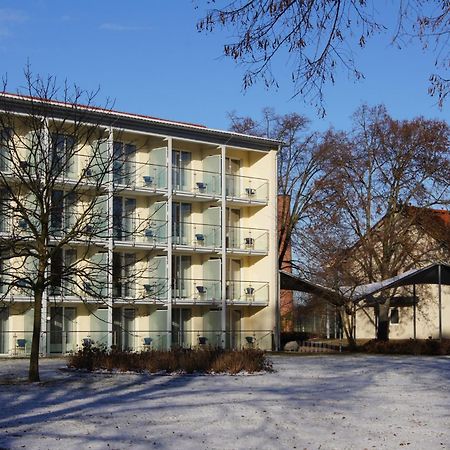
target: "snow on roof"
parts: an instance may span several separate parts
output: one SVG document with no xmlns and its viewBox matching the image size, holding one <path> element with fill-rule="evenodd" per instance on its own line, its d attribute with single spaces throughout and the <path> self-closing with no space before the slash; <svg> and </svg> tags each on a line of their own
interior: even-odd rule
<svg viewBox="0 0 450 450">
<path fill-rule="evenodd" d="M 378 282 L 357 286 L 350 295 L 355 302 L 359 301 L 367 297 L 387 289 L 402 286 L 416 284 L 435 284 L 450 285 L 450 265 L 439 263 L 434 263 L 424 268 L 412 269 L 405 272 L 394 277 Z M 346 296 L 345 288 L 341 288 L 341 292 Z"/>
</svg>

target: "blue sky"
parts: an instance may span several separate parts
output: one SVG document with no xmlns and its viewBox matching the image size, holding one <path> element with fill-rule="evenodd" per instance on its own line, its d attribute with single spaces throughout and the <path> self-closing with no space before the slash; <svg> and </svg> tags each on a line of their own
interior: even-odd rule
<svg viewBox="0 0 450 450">
<path fill-rule="evenodd" d="M 423 52 L 419 45 L 413 45 L 401 51 L 389 45 L 390 34 L 369 42 L 366 50 L 356 52 L 357 62 L 367 78 L 359 83 L 349 80 L 345 73 L 339 73 L 336 84 L 326 89 L 327 116 L 323 119 L 318 117 L 315 109 L 291 97 L 293 92 L 288 68 L 283 60 L 275 68 L 281 88 L 267 90 L 260 84 L 245 93 L 241 90 L 243 69 L 230 60 L 221 56 L 222 46 L 227 39 L 227 33 L 201 34 L 196 31 L 196 23 L 202 13 L 202 8 L 196 9 L 192 0 L 136 0 L 129 2 L 110 0 L 80 0 L 73 2 L 58 0 L 15 1 L 3 0 L 0 6 L 0 74 L 8 73 L 8 90 L 14 92 L 23 83 L 22 70 L 28 58 L 34 71 L 44 75 L 53 74 L 61 81 L 66 78 L 86 89 L 101 87 L 100 105 L 107 96 L 115 99 L 115 109 L 170 119 L 199 123 L 216 128 L 228 128 L 227 112 L 234 111 L 241 115 L 259 116 L 261 109 L 266 106 L 273 107 L 278 113 L 297 112 L 308 116 L 312 121 L 311 128 L 323 130 L 332 125 L 339 130 L 350 127 L 350 115 L 363 101 L 371 105 L 384 103 L 395 118 L 405 119 L 420 115 L 430 118 L 450 119 L 450 104 L 440 111 L 435 100 L 427 95 L 427 79 L 433 68 L 433 56 Z M 377 6 L 381 8 L 386 19 L 393 17 L 391 3 L 387 0 L 377 0 Z M 202 0 L 194 0 L 199 4 L 205 4 Z"/>
</svg>

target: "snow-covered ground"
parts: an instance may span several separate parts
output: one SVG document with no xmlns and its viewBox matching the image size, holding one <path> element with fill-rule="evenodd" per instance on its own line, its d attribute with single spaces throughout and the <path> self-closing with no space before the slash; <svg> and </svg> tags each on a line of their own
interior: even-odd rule
<svg viewBox="0 0 450 450">
<path fill-rule="evenodd" d="M 450 358 L 327 355 L 315 356 L 272 356 L 276 372 L 262 375 L 234 376 L 157 376 L 130 374 L 84 374 L 59 371 L 65 360 L 42 360 L 42 382 L 37 384 L 21 383 L 20 378 L 26 376 L 27 360 L 0 360 L 0 448 L 55 449 L 263 449 L 390 449 L 402 447 L 425 450 L 450 448 Z"/>
</svg>

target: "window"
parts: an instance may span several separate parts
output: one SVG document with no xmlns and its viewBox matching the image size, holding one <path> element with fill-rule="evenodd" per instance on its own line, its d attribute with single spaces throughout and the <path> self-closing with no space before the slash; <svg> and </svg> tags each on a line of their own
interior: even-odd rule
<svg viewBox="0 0 450 450">
<path fill-rule="evenodd" d="M 50 267 L 51 277 L 49 291 L 50 295 L 60 295 L 64 291 L 64 295 L 76 295 L 76 285 L 75 275 L 76 271 L 75 267 L 76 259 L 76 250 L 70 249 L 58 249 L 52 254 Z"/>
<path fill-rule="evenodd" d="M 136 256 L 135 254 L 121 253 L 113 253 L 113 296 L 116 298 L 135 298 L 135 282 L 136 276 L 135 272 Z"/>
<path fill-rule="evenodd" d="M 135 221 L 136 199 L 130 198 L 126 198 L 115 196 L 113 199 L 113 220 L 114 238 L 117 240 L 129 241 L 134 240 L 136 231 L 135 226 Z"/>
<path fill-rule="evenodd" d="M 0 248 L 0 294 L 3 294 L 7 292 L 9 287 L 8 277 L 9 273 L 8 270 L 10 258 L 9 253 L 7 250 L 3 249 Z"/>
<path fill-rule="evenodd" d="M 114 160 L 113 165 L 113 178 L 115 183 L 119 184 L 130 185 L 134 183 L 135 167 L 135 160 L 136 146 L 132 144 L 128 144 L 114 140 L 113 147 L 113 156 Z"/>
<path fill-rule="evenodd" d="M 51 203 L 50 228 L 53 234 L 57 236 L 61 235 L 64 232 L 70 231 L 74 224 L 74 219 L 76 199 L 75 193 L 71 192 L 68 193 L 60 190 L 55 190 L 52 192 Z"/>
<path fill-rule="evenodd" d="M 51 173 L 55 176 L 63 176 L 61 175 L 71 176 L 75 176 L 75 163 L 73 158 L 75 150 L 75 141 L 73 137 L 54 133 L 51 138 L 52 139 L 51 160 Z"/>
<path fill-rule="evenodd" d="M 8 192 L 6 190 L 0 189 L 0 233 L 8 232 L 9 231 L 9 227 L 8 227 L 10 215 L 9 196 Z"/>
<path fill-rule="evenodd" d="M 184 191 L 189 191 L 191 188 L 191 181 L 190 177 L 188 173 L 188 168 L 190 165 L 192 157 L 190 152 L 183 151 L 179 150 L 173 150 L 172 155 L 172 181 L 174 189 Z"/>
<path fill-rule="evenodd" d="M 12 129 L 6 128 L 0 131 L 0 171 L 4 171 L 8 170 L 9 166 L 10 159 L 9 154 L 10 156 L 10 150 L 12 143 Z"/>
<path fill-rule="evenodd" d="M 391 308 L 390 323 L 393 324 L 398 324 L 399 322 L 399 312 L 398 308 L 393 308 L 392 310 Z"/>
<path fill-rule="evenodd" d="M 175 243 L 181 245 L 187 245 L 191 244 L 191 240 L 189 234 L 189 228 L 190 224 L 188 222 L 191 214 L 192 204 L 175 202 L 172 205 L 172 232 L 173 238 Z"/>
</svg>

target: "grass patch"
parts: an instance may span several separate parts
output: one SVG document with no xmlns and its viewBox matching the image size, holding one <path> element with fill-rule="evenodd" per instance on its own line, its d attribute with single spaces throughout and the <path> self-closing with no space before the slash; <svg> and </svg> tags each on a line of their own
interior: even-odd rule
<svg viewBox="0 0 450 450">
<path fill-rule="evenodd" d="M 394 354 L 417 355 L 450 355 L 450 340 L 446 339 L 441 341 L 428 339 L 426 340 L 411 340 L 398 340 L 382 341 L 372 340 L 367 342 L 363 345 L 358 347 L 358 350 L 366 353 L 383 354 Z"/>
<path fill-rule="evenodd" d="M 160 351 L 128 352 L 114 350 L 110 351 L 93 347 L 86 347 L 69 357 L 68 367 L 90 371 L 101 370 L 128 372 L 143 372 L 156 373 L 160 372 L 169 373 L 223 373 L 236 374 L 240 372 L 254 373 L 264 371 L 272 371 L 272 364 L 267 358 L 263 351 L 255 349 L 249 349 L 228 351 L 220 349 L 183 349 L 167 351 Z"/>
</svg>

